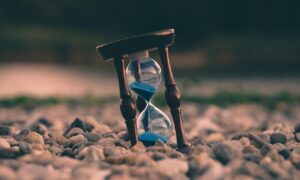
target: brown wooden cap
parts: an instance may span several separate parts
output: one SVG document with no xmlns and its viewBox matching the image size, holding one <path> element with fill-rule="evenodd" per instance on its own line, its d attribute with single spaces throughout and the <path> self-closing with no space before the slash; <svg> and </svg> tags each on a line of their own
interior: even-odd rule
<svg viewBox="0 0 300 180">
<path fill-rule="evenodd" d="M 158 31 L 141 35 L 136 36 L 127 38 L 109 43 L 104 44 L 96 47 L 96 49 L 100 56 L 105 60 L 111 60 L 114 58 L 128 55 L 129 54 L 141 51 L 148 50 L 154 50 L 160 47 L 164 47 L 172 45 L 174 43 L 175 35 L 175 30 L 173 29 L 166 29 L 164 30 Z"/>
</svg>

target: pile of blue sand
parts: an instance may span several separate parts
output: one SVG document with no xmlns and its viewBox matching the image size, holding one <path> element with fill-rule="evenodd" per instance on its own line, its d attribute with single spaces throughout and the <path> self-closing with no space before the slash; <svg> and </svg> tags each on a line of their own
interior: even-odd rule
<svg viewBox="0 0 300 180">
<path fill-rule="evenodd" d="M 155 133 L 151 131 L 147 131 L 143 133 L 138 136 L 139 140 L 146 146 L 151 146 L 155 145 L 156 141 L 160 139 L 162 141 L 166 143 L 168 139 L 168 137 L 160 134 Z"/>
</svg>

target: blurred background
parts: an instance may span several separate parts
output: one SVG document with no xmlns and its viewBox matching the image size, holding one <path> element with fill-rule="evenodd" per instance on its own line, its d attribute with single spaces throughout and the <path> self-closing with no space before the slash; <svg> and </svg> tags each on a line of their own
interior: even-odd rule
<svg viewBox="0 0 300 180">
<path fill-rule="evenodd" d="M 88 94 L 99 96 L 114 96 L 118 94 L 117 83 L 112 63 L 105 62 L 96 55 L 95 46 L 129 36 L 169 28 L 176 28 L 176 43 L 170 49 L 172 65 L 179 84 L 183 91 L 191 96 L 200 94 L 210 95 L 220 91 L 251 91 L 268 94 L 286 91 L 299 92 L 300 44 L 300 1 L 291 1 L 229 0 L 225 1 L 221 0 L 202 1 L 198 0 L 183 1 L 175 0 L 153 0 L 149 1 L 133 0 L 116 1 L 112 0 L 68 0 L 60 1 L 46 0 L 42 1 L 30 0 L 0 0 L 0 96 L 5 97 L 23 94 L 39 96 L 59 95 L 70 96 L 79 96 Z M 153 57 L 158 58 L 157 54 L 153 53 Z"/>
</svg>

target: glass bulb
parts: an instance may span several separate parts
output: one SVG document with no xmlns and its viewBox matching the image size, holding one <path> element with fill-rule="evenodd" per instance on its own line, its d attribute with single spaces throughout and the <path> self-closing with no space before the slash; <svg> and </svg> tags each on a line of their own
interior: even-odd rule
<svg viewBox="0 0 300 180">
<path fill-rule="evenodd" d="M 126 69 L 126 73 L 127 79 L 129 86 L 135 93 L 146 101 L 147 105 L 138 118 L 137 123 L 138 132 L 139 136 L 139 140 L 143 142 L 146 145 L 154 145 L 158 139 L 162 140 L 163 142 L 167 142 L 171 134 L 172 126 L 171 128 L 171 123 L 167 116 L 160 110 L 151 103 L 151 99 L 156 92 L 158 87 L 161 82 L 162 78 L 161 69 L 158 63 L 148 56 L 148 51 L 134 54 L 130 56 L 131 61 L 128 65 Z"/>
</svg>

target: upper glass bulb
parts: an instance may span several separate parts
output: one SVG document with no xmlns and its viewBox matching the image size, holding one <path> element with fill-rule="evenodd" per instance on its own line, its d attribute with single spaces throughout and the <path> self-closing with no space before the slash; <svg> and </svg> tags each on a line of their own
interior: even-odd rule
<svg viewBox="0 0 300 180">
<path fill-rule="evenodd" d="M 144 98 L 148 101 L 149 101 L 157 89 L 162 80 L 161 69 L 158 63 L 151 58 L 149 56 L 148 51 L 145 51 L 136 53 L 130 55 L 130 59 L 132 59 L 132 60 L 126 69 L 126 75 L 128 83 L 131 89 L 138 95 Z"/>
</svg>

